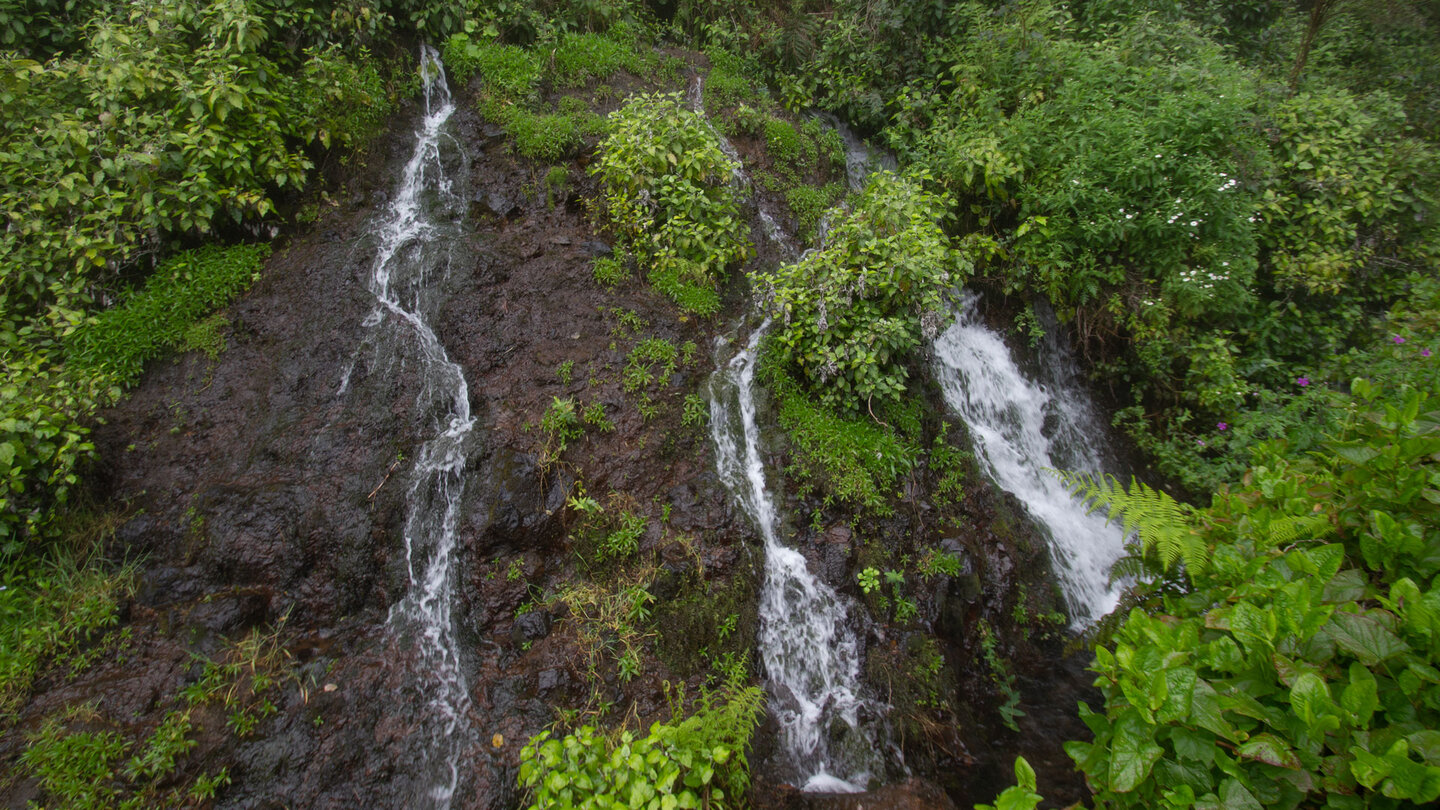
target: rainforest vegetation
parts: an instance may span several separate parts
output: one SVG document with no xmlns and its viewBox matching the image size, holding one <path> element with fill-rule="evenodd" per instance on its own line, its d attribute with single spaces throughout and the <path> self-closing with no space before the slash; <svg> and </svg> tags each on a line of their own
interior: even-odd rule
<svg viewBox="0 0 1440 810">
<path fill-rule="evenodd" d="M 354 168 L 419 87 L 416 46 L 433 44 L 468 100 L 544 177 L 547 197 L 583 176 L 586 212 L 614 249 L 585 269 L 602 292 L 637 280 L 674 305 L 676 323 L 710 323 L 737 285 L 748 286 L 776 326 L 765 342 L 760 373 L 789 446 L 788 481 L 829 508 L 877 520 L 893 513 L 905 483 L 924 471 L 936 503 L 961 497 L 965 447 L 925 411 L 926 347 L 951 320 L 962 284 L 1001 300 L 1014 339 L 1035 346 L 1057 329 L 1070 341 L 1148 473 L 1128 482 L 1056 471 L 1078 494 L 1135 531 L 1122 607 L 1084 635 L 1102 702 L 1078 708 L 1093 737 L 1066 744 L 1096 807 L 1421 807 L 1440 801 L 1440 312 L 1440 7 L 1434 0 L 541 0 L 0 0 L 0 730 L 45 672 L 112 655 L 141 561 L 126 559 L 88 482 L 100 465 L 91 431 L 163 354 L 224 351 L 225 308 L 259 278 L 273 245 L 313 224 L 335 177 Z M 733 654 L 703 695 L 677 699 L 672 720 L 643 729 L 571 724 L 530 740 L 517 776 L 524 800 L 538 807 L 735 807 L 746 801 L 749 741 L 765 703 L 745 662 Z M 242 726 L 263 720 L 281 653 L 265 637 L 208 669 L 154 736 L 133 744 L 110 732 L 74 731 L 77 713 L 32 733 L 22 764 L 55 807 L 198 805 L 225 791 L 225 770 L 165 793 L 196 707 L 223 702 Z M 914 618 L 917 583 L 959 571 L 953 558 L 922 547 L 862 570 L 858 586 L 872 612 L 899 627 Z M 589 497 L 579 488 L 566 508 L 592 540 L 597 584 L 631 557 L 648 520 L 640 506 Z M 737 156 L 722 149 L 721 134 L 757 144 L 753 185 L 777 199 L 805 252 L 760 269 Z M 694 346 L 647 339 L 622 315 L 618 333 L 636 336 L 623 381 L 649 423 L 671 378 L 698 367 Z M 592 606 L 611 654 L 591 664 L 635 675 L 650 596 L 638 585 L 613 604 L 570 591 L 571 617 Z M 604 405 L 557 397 L 537 426 L 542 464 L 561 464 L 568 444 L 609 424 Z M 828 111 L 895 155 L 897 166 L 847 194 L 842 144 L 814 112 Z M 1034 808 L 1046 788 L 1022 758 L 997 808 Z M 705 624 L 717 661 L 734 627 L 733 594 Z M 703 71 L 703 110 L 686 99 L 681 74 Z M 945 702 L 933 679 L 912 700 L 921 707 Z M 686 426 L 706 419 L 699 397 L 682 404 Z"/>
</svg>

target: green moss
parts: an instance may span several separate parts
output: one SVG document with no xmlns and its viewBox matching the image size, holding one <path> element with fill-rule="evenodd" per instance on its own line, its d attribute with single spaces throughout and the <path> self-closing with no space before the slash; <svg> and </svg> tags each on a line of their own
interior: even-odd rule
<svg viewBox="0 0 1440 810">
<path fill-rule="evenodd" d="M 218 321 L 196 323 L 201 317 L 228 303 L 252 282 L 270 249 L 265 245 L 242 245 L 225 248 L 210 246 L 180 254 L 163 263 L 139 290 L 131 294 L 122 304 L 100 314 L 95 321 L 72 334 L 67 340 L 68 359 L 85 368 L 113 372 L 123 385 L 133 384 L 142 373 L 145 362 L 174 347 L 216 349 L 215 341 L 220 339 Z"/>
<path fill-rule="evenodd" d="M 790 441 L 795 462 L 786 470 L 803 485 L 816 486 L 830 498 L 883 515 L 893 512 L 890 502 L 896 494 L 900 478 L 918 463 L 919 448 L 895 428 L 878 422 L 869 416 L 842 415 L 809 398 L 798 383 L 785 372 L 773 356 L 768 340 L 760 371 L 776 402 L 779 422 Z"/>
</svg>

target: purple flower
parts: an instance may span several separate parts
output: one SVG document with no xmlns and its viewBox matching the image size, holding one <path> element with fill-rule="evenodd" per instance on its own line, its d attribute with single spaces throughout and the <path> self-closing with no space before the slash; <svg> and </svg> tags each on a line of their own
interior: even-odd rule
<svg viewBox="0 0 1440 810">
<path fill-rule="evenodd" d="M 1202 448 L 1206 446 L 1206 442 L 1202 439 L 1197 439 L 1196 441 L 1198 446 Z"/>
<path fill-rule="evenodd" d="M 1428 348 L 1426 349 L 1421 349 L 1420 355 L 1427 358 L 1431 356 L 1431 352 Z"/>
<path fill-rule="evenodd" d="M 1305 376 L 1301 376 L 1296 379 L 1296 383 L 1301 387 L 1305 387 L 1310 384 L 1310 380 Z"/>
<path fill-rule="evenodd" d="M 1224 431 L 1228 429 L 1228 423 L 1221 421 L 1223 422 L 1218 422 L 1216 426 L 1219 431 Z"/>
<path fill-rule="evenodd" d="M 1392 341 L 1397 345 L 1405 343 L 1406 341 L 1404 337 L 1398 335 L 1392 336 Z"/>
</svg>

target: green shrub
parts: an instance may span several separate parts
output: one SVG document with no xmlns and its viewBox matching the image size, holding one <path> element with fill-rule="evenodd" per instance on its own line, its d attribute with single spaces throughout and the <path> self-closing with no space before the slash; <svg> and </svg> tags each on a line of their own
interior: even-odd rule
<svg viewBox="0 0 1440 810">
<path fill-rule="evenodd" d="M 638 549 L 639 541 L 648 527 L 648 523 L 644 516 L 628 511 L 622 511 L 615 520 L 617 525 L 602 538 L 597 548 L 597 558 L 601 562 L 623 559 L 632 556 Z"/>
<path fill-rule="evenodd" d="M 317 141 L 328 148 L 334 144 L 349 147 L 362 146 L 380 134 L 393 107 L 382 76 L 375 66 L 375 60 L 365 47 L 360 49 L 354 62 L 346 59 L 338 45 L 332 45 L 323 50 L 311 50 L 304 66 L 304 81 L 301 85 L 302 106 L 314 112 L 313 131 L 307 133 L 307 139 Z"/>
<path fill-rule="evenodd" d="M 633 45 L 623 43 L 609 37 L 591 33 L 565 36 L 554 52 L 555 84 L 562 87 L 580 87 L 592 80 L 605 80 L 622 69 L 637 74 L 644 70 L 642 61 Z"/>
<path fill-rule="evenodd" d="M 540 454 L 540 463 L 542 467 L 547 467 L 557 461 L 568 447 L 568 443 L 584 435 L 584 428 L 573 396 L 565 398 L 552 397 L 552 402 L 541 419 L 542 446 Z"/>
<path fill-rule="evenodd" d="M 522 750 L 518 784 L 529 792 L 529 807 L 538 809 L 563 806 L 618 806 L 636 808 L 704 807 L 739 806 L 750 783 L 746 749 L 764 707 L 764 694 L 759 688 L 729 684 L 718 694 L 704 694 L 693 714 L 682 719 L 677 706 L 675 719 L 666 724 L 653 723 L 647 736 L 638 739 L 630 730 L 609 738 L 590 725 L 560 739 L 552 739 L 549 731 L 531 739 Z"/>
<path fill-rule="evenodd" d="M 787 121 L 771 116 L 763 124 L 764 133 L 767 149 L 771 158 L 778 163 L 793 167 L 803 160 L 803 148 L 799 131 Z"/>
<path fill-rule="evenodd" d="M 1406 120 L 1400 104 L 1382 95 L 1359 99 L 1340 90 L 1327 93 L 1302 93 L 1274 107 L 1272 115 L 1277 182 L 1267 189 L 1262 208 L 1266 222 L 1262 234 L 1281 287 L 1333 294 L 1358 286 L 1356 277 L 1380 262 L 1395 265 L 1422 265 L 1440 259 L 1440 248 L 1435 247 L 1436 225 L 1428 220 L 1439 188 L 1432 168 L 1440 157 L 1433 145 L 1403 136 Z"/>
<path fill-rule="evenodd" d="M 464 83 L 478 73 L 485 92 L 490 96 L 514 102 L 528 102 L 537 94 L 543 72 L 538 56 L 525 48 L 491 42 L 474 42 L 464 33 L 451 36 L 445 45 L 443 58 L 449 72 L 459 83 Z"/>
<path fill-rule="evenodd" d="M 189 347 L 215 350 L 217 334 L 206 335 L 201 319 L 230 300 L 251 283 L 270 248 L 264 245 L 225 247 L 213 246 L 178 254 L 160 265 L 141 289 L 127 296 L 123 302 L 76 327 L 42 351 L 30 349 L 3 356 L 7 378 L 0 392 L 0 557 L 17 554 L 24 538 L 43 535 L 53 508 L 67 503 L 71 489 L 78 483 L 78 466 L 93 453 L 87 422 L 98 408 L 117 401 L 125 388 L 137 382 L 146 362 L 167 350 Z"/>
<path fill-rule="evenodd" d="M 551 162 L 571 156 L 580 145 L 581 135 L 575 116 L 560 114 L 536 114 L 514 107 L 504 121 L 505 128 L 514 139 L 515 149 L 523 156 L 541 162 Z"/>
<path fill-rule="evenodd" d="M 630 393 L 641 392 L 659 382 L 663 385 L 668 384 L 668 379 L 677 369 L 680 359 L 680 350 L 671 341 L 661 338 L 646 338 L 637 342 L 627 357 L 626 367 L 622 373 L 622 382 L 624 390 Z"/>
<path fill-rule="evenodd" d="M 677 94 L 638 95 L 610 116 L 609 135 L 600 142 L 598 158 L 590 170 L 602 179 L 600 210 L 624 247 L 635 255 L 653 282 L 690 311 L 710 314 L 719 303 L 713 291 L 729 264 L 746 259 L 751 249 L 731 178 L 735 165 L 721 152 L 718 140 L 704 120 L 684 106 Z"/>
<path fill-rule="evenodd" d="M 603 257 L 594 259 L 592 265 L 592 271 L 595 281 L 602 286 L 612 290 L 630 278 L 630 273 L 623 261 L 616 258 Z"/>
<path fill-rule="evenodd" d="M 923 190 L 922 179 L 877 172 L 847 210 L 838 210 L 826 246 L 780 268 L 772 279 L 757 275 L 753 282 L 769 291 L 767 309 L 781 325 L 774 336 L 776 356 L 830 409 L 855 413 L 898 398 L 904 391 L 910 354 L 925 339 L 933 338 L 952 313 L 950 297 L 969 274 L 970 263 L 954 250 L 939 223 L 948 215 L 948 198 Z"/>
<path fill-rule="evenodd" d="M 704 86 L 705 100 L 712 114 L 745 102 L 758 100 L 756 89 L 760 84 L 758 77 L 761 72 L 758 65 L 753 59 L 749 60 L 722 49 L 712 48 L 705 51 L 712 68 L 706 77 Z"/>
<path fill-rule="evenodd" d="M 1191 587 L 1155 590 L 1156 617 L 1133 609 L 1107 645 L 1097 648 L 1094 668 L 1105 703 L 1103 711 L 1081 710 L 1096 739 L 1066 744 L 1099 800 L 1106 807 L 1205 806 L 1419 807 L 1440 800 L 1440 646 L 1435 628 L 1440 620 L 1440 518 L 1433 487 L 1440 473 L 1440 421 L 1432 409 L 1440 390 L 1432 374 L 1423 388 L 1384 389 L 1357 378 L 1351 397 L 1333 394 L 1332 407 L 1350 416 L 1321 452 L 1291 457 L 1282 443 L 1263 446 L 1243 484 L 1219 492 L 1208 509 L 1161 518 L 1171 535 L 1190 535 L 1209 546 L 1207 564 L 1187 567 Z M 1102 492 L 1105 501 L 1129 514 L 1128 504 Z"/>
<path fill-rule="evenodd" d="M 807 242 L 816 236 L 816 230 L 826 211 L 843 199 L 846 189 L 845 185 L 837 182 L 820 187 L 802 184 L 793 186 L 785 192 L 785 197 L 796 224 L 796 235 L 803 241 Z"/>
</svg>

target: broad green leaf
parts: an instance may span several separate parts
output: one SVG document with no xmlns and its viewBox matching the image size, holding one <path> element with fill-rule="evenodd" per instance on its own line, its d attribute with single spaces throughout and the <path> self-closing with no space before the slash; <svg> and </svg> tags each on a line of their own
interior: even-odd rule
<svg viewBox="0 0 1440 810">
<path fill-rule="evenodd" d="M 1236 779 L 1228 778 L 1221 783 L 1220 797 L 1226 810 L 1263 810 L 1262 805 L 1247 788 Z"/>
<path fill-rule="evenodd" d="M 1111 745 L 1110 788 L 1113 792 L 1124 793 L 1133 790 L 1147 778 L 1155 761 L 1164 753 L 1162 748 L 1153 742 L 1154 729 L 1143 722 L 1134 710 L 1123 712 L 1115 728 L 1115 735 Z"/>
<path fill-rule="evenodd" d="M 1178 757 L 1182 759 L 1196 761 L 1207 765 L 1214 761 L 1217 748 L 1214 735 L 1205 731 L 1190 729 L 1183 726 L 1175 726 L 1171 728 L 1170 739 Z"/>
<path fill-rule="evenodd" d="M 1305 672 L 1297 677 L 1290 691 L 1290 702 L 1292 707 L 1303 722 L 1315 733 L 1318 729 L 1320 718 L 1329 711 L 1333 703 L 1328 687 L 1320 677 L 1312 672 Z"/>
<path fill-rule="evenodd" d="M 1289 769 L 1299 769 L 1301 765 L 1299 758 L 1283 740 L 1270 733 L 1262 733 L 1253 736 L 1237 750 L 1237 754 L 1242 757 Z"/>
<path fill-rule="evenodd" d="M 1389 659 L 1405 651 L 1407 647 L 1399 638 L 1372 615 L 1343 612 L 1336 612 L 1325 629 L 1339 648 L 1354 655 L 1367 666 L 1373 666 Z"/>
<path fill-rule="evenodd" d="M 1371 716 L 1379 707 L 1377 682 L 1372 673 L 1360 663 L 1352 663 L 1349 668 L 1349 682 L 1341 693 L 1341 705 L 1355 717 L 1356 724 L 1363 727 L 1369 725 Z"/>
</svg>

